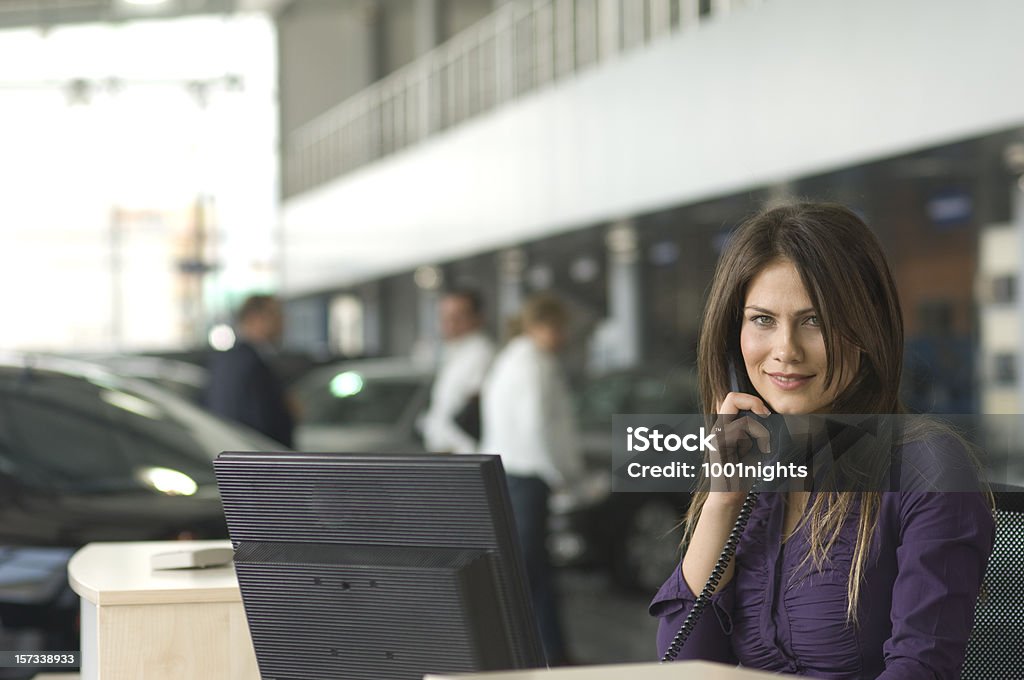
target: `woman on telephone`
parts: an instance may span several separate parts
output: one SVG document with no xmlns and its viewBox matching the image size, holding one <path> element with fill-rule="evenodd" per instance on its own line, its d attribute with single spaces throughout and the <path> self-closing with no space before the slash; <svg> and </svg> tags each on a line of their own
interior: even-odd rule
<svg viewBox="0 0 1024 680">
<path fill-rule="evenodd" d="M 679 658 L 705 659 L 776 672 L 831 679 L 878 678 L 886 680 L 959 677 L 981 583 L 995 535 L 991 505 L 985 493 L 867 492 L 792 491 L 761 494 L 712 600 L 679 653 Z M 803 203 L 766 210 L 747 221 L 733 234 L 717 266 L 702 323 L 698 362 L 703 411 L 721 414 L 904 413 L 898 394 L 903 354 L 903 327 L 899 301 L 889 267 L 874 235 L 852 211 L 835 204 Z M 681 563 L 655 596 L 649 611 L 660 619 L 658 645 L 663 655 L 716 564 L 746 496 L 743 491 L 698 492 L 686 518 L 687 547 Z"/>
</svg>

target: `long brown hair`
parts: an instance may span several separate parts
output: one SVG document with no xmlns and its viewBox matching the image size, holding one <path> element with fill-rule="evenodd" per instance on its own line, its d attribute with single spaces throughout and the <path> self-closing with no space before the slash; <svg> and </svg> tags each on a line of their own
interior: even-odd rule
<svg viewBox="0 0 1024 680">
<path fill-rule="evenodd" d="M 904 339 L 902 315 L 893 277 L 878 241 L 860 218 L 845 206 L 827 203 L 801 203 L 765 210 L 745 221 L 732 235 L 717 265 L 704 314 L 698 350 L 701 403 L 706 412 L 712 412 L 729 391 L 729 363 L 738 362 L 735 370 L 742 368 L 739 345 L 743 305 L 750 281 L 770 262 L 781 259 L 790 261 L 798 271 L 821 323 L 828 367 L 825 377 L 827 386 L 839 377 L 844 349 L 861 352 L 858 372 L 831 408 L 836 413 L 902 413 L 899 395 Z"/>
<path fill-rule="evenodd" d="M 830 405 L 833 413 L 904 413 L 899 397 L 904 339 L 902 315 L 894 280 L 880 244 L 865 223 L 847 207 L 830 203 L 798 203 L 767 209 L 749 218 L 732 234 L 717 265 L 704 313 L 698 349 L 698 369 L 702 411 L 713 414 L 731 389 L 732 376 L 746 378 L 739 343 L 742 311 L 750 282 L 767 264 L 782 259 L 794 264 L 820 321 L 827 360 L 826 387 L 839 379 L 850 364 L 851 353 L 860 353 L 858 367 L 849 384 Z M 879 492 L 857 492 L 818 493 L 800 521 L 809 525 L 810 560 L 820 570 L 853 508 L 861 509 L 848 588 L 847 620 L 855 623 L 860 589 L 882 498 Z M 687 539 L 692 534 L 708 492 L 704 491 L 696 493 L 685 520 Z M 739 389 L 757 394 L 744 380 Z"/>
</svg>

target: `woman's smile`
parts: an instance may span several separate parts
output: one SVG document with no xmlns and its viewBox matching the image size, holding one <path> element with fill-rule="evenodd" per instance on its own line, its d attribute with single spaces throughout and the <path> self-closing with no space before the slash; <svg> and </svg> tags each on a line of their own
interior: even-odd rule
<svg viewBox="0 0 1024 680">
<path fill-rule="evenodd" d="M 768 373 L 770 379 L 779 389 L 786 390 L 797 390 L 806 387 L 814 376 L 812 375 L 777 373 Z"/>
</svg>

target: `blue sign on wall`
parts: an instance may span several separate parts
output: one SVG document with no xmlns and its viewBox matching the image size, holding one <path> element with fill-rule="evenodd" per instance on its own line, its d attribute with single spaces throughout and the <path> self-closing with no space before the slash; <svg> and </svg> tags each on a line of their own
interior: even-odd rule
<svg viewBox="0 0 1024 680">
<path fill-rule="evenodd" d="M 936 193 L 928 200 L 926 208 L 928 216 L 935 227 L 942 229 L 947 229 L 964 225 L 970 222 L 973 216 L 973 198 L 967 191 L 960 189 L 947 189 Z"/>
</svg>

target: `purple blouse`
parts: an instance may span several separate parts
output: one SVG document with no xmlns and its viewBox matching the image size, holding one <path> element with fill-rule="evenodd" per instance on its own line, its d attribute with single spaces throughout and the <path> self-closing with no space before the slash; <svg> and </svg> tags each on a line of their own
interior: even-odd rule
<svg viewBox="0 0 1024 680">
<path fill-rule="evenodd" d="M 704 659 L 770 671 L 831 679 L 878 678 L 886 680 L 959 678 L 978 594 L 994 538 L 994 521 L 984 496 L 979 493 L 884 492 L 876 532 L 860 592 L 857 627 L 846 623 L 847 584 L 860 510 L 853 508 L 831 553 L 831 561 L 819 573 L 810 565 L 797 569 L 808 550 L 806 525 L 783 545 L 781 537 L 785 508 L 782 493 L 762 493 L 738 546 L 734 578 L 715 595 L 679 655 L 679 659 Z M 657 642 L 659 655 L 663 655 L 695 599 L 677 567 L 650 604 L 650 613 L 660 618 Z"/>
</svg>

